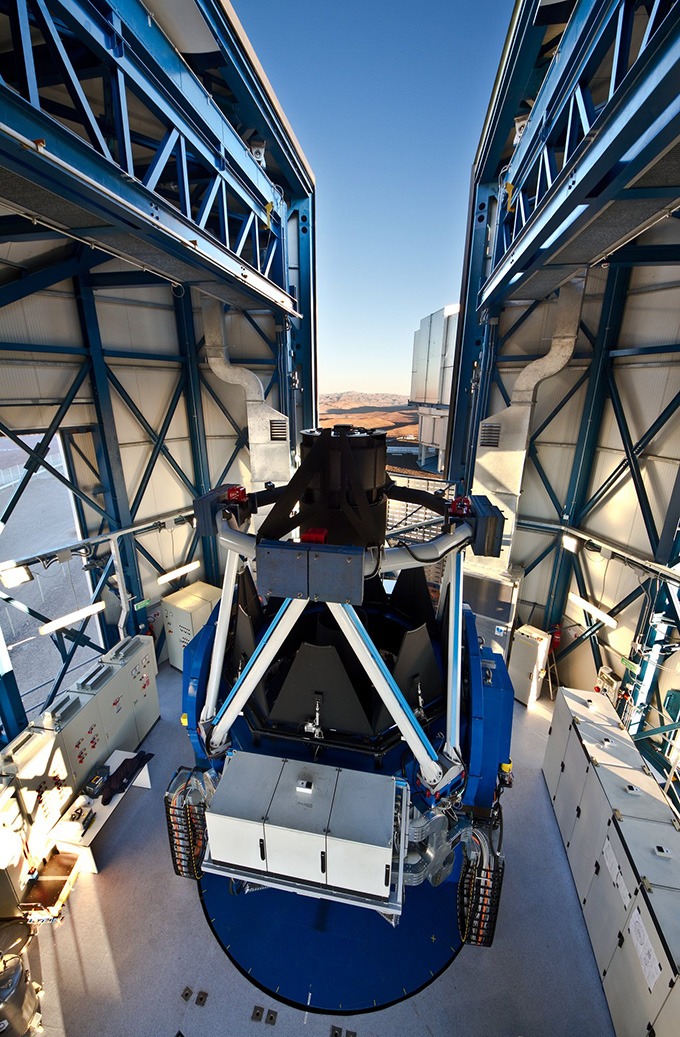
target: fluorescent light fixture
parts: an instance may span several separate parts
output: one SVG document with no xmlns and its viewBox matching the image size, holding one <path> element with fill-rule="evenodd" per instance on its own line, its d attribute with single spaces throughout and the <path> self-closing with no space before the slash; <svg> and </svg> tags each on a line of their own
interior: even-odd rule
<svg viewBox="0 0 680 1037">
<path fill-rule="evenodd" d="M 33 580 L 33 575 L 29 569 L 25 566 L 18 566 L 12 565 L 12 568 L 3 568 L 0 572 L 0 580 L 6 588 L 13 588 L 29 582 Z"/>
<path fill-rule="evenodd" d="M 444 316 L 449 317 L 458 314 L 460 311 L 460 304 L 458 303 L 446 305 L 444 311 Z"/>
<path fill-rule="evenodd" d="M 589 208 L 587 204 L 576 205 L 566 218 L 550 236 L 546 240 L 540 247 L 542 250 L 550 248 L 577 218 Z"/>
<path fill-rule="evenodd" d="M 570 534 L 564 533 L 562 536 L 562 546 L 567 550 L 573 553 L 579 553 L 581 550 L 583 545 L 581 539 Z"/>
<path fill-rule="evenodd" d="M 81 609 L 49 622 L 39 627 L 39 634 L 44 635 L 49 634 L 58 630 L 72 625 L 83 619 L 103 611 L 105 607 L 105 601 L 98 601 Z"/>
<path fill-rule="evenodd" d="M 586 612 L 610 628 L 616 628 L 618 624 L 616 620 L 607 613 L 593 605 L 585 599 L 574 593 L 571 592 L 567 595 L 570 601 L 580 607 Z"/>
<path fill-rule="evenodd" d="M 523 271 L 519 271 L 519 272 L 513 275 L 509 282 L 510 285 L 517 282 L 523 275 L 524 273 Z"/>
<path fill-rule="evenodd" d="M 185 565 L 181 566 L 158 577 L 157 582 L 158 585 L 163 585 L 185 574 L 200 568 L 200 560 L 195 560 Z"/>
</svg>

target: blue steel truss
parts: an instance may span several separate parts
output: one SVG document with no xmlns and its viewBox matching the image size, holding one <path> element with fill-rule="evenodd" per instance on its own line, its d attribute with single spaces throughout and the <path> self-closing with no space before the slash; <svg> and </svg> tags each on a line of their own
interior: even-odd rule
<svg viewBox="0 0 680 1037">
<path fill-rule="evenodd" d="M 572 360 L 586 361 L 586 369 L 530 436 L 527 461 L 537 475 L 552 516 L 549 520 L 520 515 L 517 527 L 544 535 L 524 571 L 528 575 L 541 565 L 553 565 L 543 625 L 548 629 L 561 621 L 572 579 L 586 598 L 585 572 L 578 557 L 563 549 L 562 534 L 568 528 L 587 534 L 585 524 L 592 510 L 605 504 L 627 479 L 631 481 L 648 540 L 648 559 L 670 568 L 680 559 L 680 475 L 663 519 L 655 518 L 639 461 L 680 409 L 679 392 L 635 439 L 617 376 L 617 359 L 678 353 L 679 343 L 627 347 L 618 340 L 633 267 L 679 265 L 680 247 L 674 244 L 638 245 L 634 239 L 646 227 L 675 211 L 680 188 L 673 160 L 680 135 L 680 4 L 675 0 L 576 0 L 568 24 L 545 25 L 535 0 L 526 0 L 517 7 L 473 169 L 447 456 L 447 476 L 463 493 L 471 489 L 480 422 L 488 415 L 492 388 L 510 405 L 503 372 L 542 355 L 506 351 L 513 335 L 561 285 L 593 264 L 609 269 L 598 327 L 581 322 L 582 338 Z M 641 728 L 659 726 L 657 677 L 664 655 L 652 616 L 664 627 L 680 629 L 679 589 L 651 567 L 641 568 L 639 585 L 608 611 L 614 618 L 632 607 L 640 611 L 632 656 L 641 673 L 626 672 L 624 686 Z M 540 453 L 541 437 L 578 392 L 585 398 L 566 497 L 556 491 Z M 592 476 L 605 406 L 611 406 L 624 457 L 599 485 Z M 557 660 L 590 643 L 595 666 L 602 661 L 598 636 L 603 624 L 586 619 L 583 633 L 561 649 Z M 519 318 L 500 336 L 498 318 L 508 319 L 508 304 L 522 306 Z"/>
<path fill-rule="evenodd" d="M 50 252 L 24 263 L 0 262 L 0 310 L 64 281 L 72 281 L 82 340 L 71 344 L 2 341 L 0 350 L 83 359 L 61 399 L 39 401 L 56 408 L 47 428 L 33 429 L 3 415 L 0 431 L 26 454 L 26 472 L 0 515 L 0 527 L 9 520 L 36 470 L 48 471 L 70 490 L 81 530 L 94 536 L 133 525 L 160 457 L 192 498 L 211 488 L 203 404 L 210 396 L 236 439 L 217 482 L 223 482 L 241 450 L 248 447 L 248 429 L 240 427 L 206 379 L 192 311 L 191 287 L 217 297 L 241 316 L 266 343 L 270 358 L 233 360 L 256 368 L 266 384 L 265 397 L 278 388 L 278 408 L 288 415 L 292 436 L 316 423 L 315 224 L 313 176 L 241 30 L 218 0 L 188 0 L 214 37 L 213 52 L 183 55 L 140 0 L 0 0 L 0 19 L 12 45 L 0 57 L 0 166 L 3 170 L 2 203 L 16 214 L 0 216 L 0 242 L 43 243 Z M 173 284 L 178 353 L 104 348 L 95 305 L 96 290 Z M 109 361 L 126 359 L 177 364 L 176 380 L 158 427 L 153 427 L 116 376 Z M 114 418 L 113 399 L 131 414 L 149 444 L 149 455 L 135 486 L 126 486 Z M 27 721 L 3 641 L 0 647 L 0 737 L 12 737 Z M 120 539 L 126 589 L 133 604 L 145 600 L 138 561 L 141 557 L 159 574 L 165 569 L 137 536 L 130 532 Z M 95 646 L 82 626 L 53 637 L 62 663 L 49 697 L 57 693 L 78 645 Z M 191 451 L 191 471 L 179 465 L 166 442 L 173 415 L 185 407 Z M 93 601 L 111 581 L 112 561 L 106 543 L 95 543 L 89 556 Z M 207 580 L 220 582 L 217 546 L 193 533 L 186 542 L 184 563 L 201 551 Z M 97 418 L 95 425 L 75 426 L 68 413 L 81 387 L 90 386 Z M 59 472 L 46 458 L 55 436 L 61 443 L 67 469 Z M 275 337 L 266 337 L 249 310 L 274 316 Z M 126 270 L 100 272 L 113 255 L 133 264 Z M 129 612 L 129 630 L 146 626 L 144 608 Z M 86 471 L 98 488 L 96 494 L 79 484 L 78 472 Z M 27 611 L 21 602 L 3 593 L 4 604 Z M 33 447 L 23 437 L 38 430 L 43 435 Z M 261 141 L 266 159 L 256 158 L 255 141 Z M 95 454 L 81 450 L 83 435 Z M 48 619 L 28 609 L 38 622 Z"/>
</svg>

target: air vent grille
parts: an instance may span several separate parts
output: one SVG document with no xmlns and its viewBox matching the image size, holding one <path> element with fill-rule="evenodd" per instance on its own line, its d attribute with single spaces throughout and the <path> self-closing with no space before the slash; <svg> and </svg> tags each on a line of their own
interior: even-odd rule
<svg viewBox="0 0 680 1037">
<path fill-rule="evenodd" d="M 288 422 L 286 418 L 280 419 L 270 419 L 270 441 L 287 441 L 288 437 Z"/>
<path fill-rule="evenodd" d="M 487 447 L 498 448 L 500 443 L 501 425 L 497 423 L 488 422 L 481 425 L 480 438 L 479 442 L 481 447 Z"/>
</svg>

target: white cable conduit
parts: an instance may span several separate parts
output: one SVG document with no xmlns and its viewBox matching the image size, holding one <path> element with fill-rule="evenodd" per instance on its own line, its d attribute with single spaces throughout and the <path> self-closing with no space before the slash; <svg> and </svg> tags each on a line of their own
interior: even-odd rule
<svg viewBox="0 0 680 1037">
<path fill-rule="evenodd" d="M 377 572 L 387 572 L 419 567 L 437 562 L 453 549 L 461 547 L 472 535 L 472 529 L 467 523 L 463 523 L 448 533 L 444 533 L 422 544 L 410 544 L 408 548 L 402 547 L 388 548 L 383 551 Z M 220 529 L 219 536 L 221 542 L 230 550 L 253 561 L 256 554 L 256 535 L 239 532 L 230 528 L 224 523 Z M 368 549 L 364 555 L 364 576 L 376 575 L 376 549 Z"/>
</svg>

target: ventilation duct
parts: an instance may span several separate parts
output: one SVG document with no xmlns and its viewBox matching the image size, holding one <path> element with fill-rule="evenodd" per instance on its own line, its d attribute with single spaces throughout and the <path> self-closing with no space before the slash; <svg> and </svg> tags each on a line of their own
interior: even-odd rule
<svg viewBox="0 0 680 1037">
<path fill-rule="evenodd" d="M 544 380 L 555 375 L 567 365 L 573 354 L 578 335 L 585 284 L 585 276 L 562 285 L 558 298 L 553 336 L 550 349 L 546 355 L 527 365 L 519 375 L 512 393 L 510 406 L 481 422 L 478 440 L 473 493 L 488 496 L 489 500 L 503 511 L 506 518 L 502 550 L 499 558 L 485 559 L 485 568 L 501 572 L 508 570 L 525 464 L 529 443 L 530 426 L 535 404 L 538 385 Z"/>
<path fill-rule="evenodd" d="M 264 482 L 287 483 L 291 476 L 291 457 L 288 420 L 286 416 L 265 403 L 262 383 L 256 373 L 244 366 L 234 366 L 230 360 L 222 304 L 213 298 L 203 297 L 202 308 L 206 358 L 211 370 L 220 380 L 240 388 L 245 393 L 247 429 L 248 433 L 252 490 L 262 489 Z"/>
</svg>

